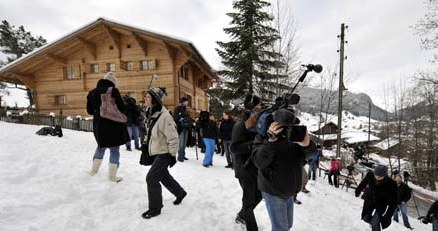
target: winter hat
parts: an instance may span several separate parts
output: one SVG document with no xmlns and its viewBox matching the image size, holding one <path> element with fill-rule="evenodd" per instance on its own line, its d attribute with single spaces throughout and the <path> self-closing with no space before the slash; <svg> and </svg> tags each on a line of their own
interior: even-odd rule
<svg viewBox="0 0 438 231">
<path fill-rule="evenodd" d="M 291 126 L 297 124 L 297 119 L 292 111 L 285 109 L 279 109 L 273 113 L 273 117 L 274 121 L 278 122 L 281 126 Z"/>
<path fill-rule="evenodd" d="M 379 165 L 375 167 L 374 171 L 374 175 L 384 177 L 388 175 L 388 167 L 384 165 Z"/>
<path fill-rule="evenodd" d="M 258 96 L 254 95 L 248 95 L 245 97 L 244 104 L 245 109 L 251 110 L 262 101 L 260 99 Z"/>
<path fill-rule="evenodd" d="M 167 95 L 166 88 L 164 87 L 154 87 L 147 90 L 147 93 L 151 95 L 153 104 L 155 105 L 156 104 L 163 105 L 163 101 L 165 96 Z"/>
<path fill-rule="evenodd" d="M 183 97 L 180 99 L 180 103 L 185 103 L 183 102 L 189 101 L 187 97 Z"/>
<path fill-rule="evenodd" d="M 116 87 L 117 85 L 117 80 L 116 76 L 114 72 L 108 72 L 104 77 L 103 79 L 105 79 L 112 82 Z"/>
</svg>

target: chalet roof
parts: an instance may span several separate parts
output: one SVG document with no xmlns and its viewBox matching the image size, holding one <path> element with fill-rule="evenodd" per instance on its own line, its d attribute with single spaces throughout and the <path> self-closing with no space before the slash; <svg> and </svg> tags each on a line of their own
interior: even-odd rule
<svg viewBox="0 0 438 231">
<path fill-rule="evenodd" d="M 344 131 L 346 132 L 342 132 L 341 137 L 346 143 L 351 144 L 359 143 L 368 142 L 368 134 L 367 132 L 355 131 Z M 327 134 L 325 135 L 320 135 L 319 138 L 321 140 L 328 141 L 337 140 L 337 134 Z M 371 135 L 370 136 L 370 141 L 377 141 L 381 139 L 375 136 Z M 313 136 L 318 137 L 318 134 Z"/>
<path fill-rule="evenodd" d="M 397 145 L 398 143 L 399 145 L 399 141 L 396 139 L 392 138 L 388 138 L 378 143 L 373 146 L 374 147 L 378 148 L 382 150 L 387 150 Z"/>
<path fill-rule="evenodd" d="M 189 50 L 195 54 L 194 56 L 206 67 L 209 75 L 208 77 L 214 79 L 218 79 L 218 77 L 214 71 L 191 41 L 162 33 L 155 32 L 151 30 L 138 28 L 127 24 L 123 24 L 118 22 L 103 18 L 98 18 L 98 19 L 58 39 L 39 48 L 0 68 L 0 78 L 2 81 L 6 81 L 18 83 L 23 83 L 22 79 L 18 77 L 22 74 L 17 75 L 12 69 L 18 68 L 28 62 L 48 54 L 48 51 L 54 51 L 58 48 L 65 42 L 75 39 L 79 36 L 92 30 L 102 25 L 113 28 L 119 28 L 150 37 L 164 41 L 170 44 L 175 44 L 189 48 Z"/>
</svg>

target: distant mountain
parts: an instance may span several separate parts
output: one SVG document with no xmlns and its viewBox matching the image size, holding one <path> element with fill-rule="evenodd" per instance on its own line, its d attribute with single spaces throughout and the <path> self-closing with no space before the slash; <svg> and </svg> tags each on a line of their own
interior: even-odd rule
<svg viewBox="0 0 438 231">
<path fill-rule="evenodd" d="M 358 93 L 358 94 L 347 91 L 344 96 L 343 101 L 343 110 L 351 113 L 356 116 L 368 116 L 369 112 L 369 105 L 371 102 L 371 118 L 380 121 L 384 121 L 386 112 L 391 118 L 392 114 L 373 104 L 372 100 L 367 94 L 363 93 Z M 300 102 L 296 107 L 302 111 L 313 114 L 319 113 L 320 109 L 321 95 L 322 90 L 308 87 L 301 89 L 298 93 L 301 97 Z M 331 105 L 330 109 L 328 113 L 333 114 L 337 114 L 338 100 L 338 91 L 333 91 L 330 93 L 334 94 L 334 99 Z"/>
</svg>

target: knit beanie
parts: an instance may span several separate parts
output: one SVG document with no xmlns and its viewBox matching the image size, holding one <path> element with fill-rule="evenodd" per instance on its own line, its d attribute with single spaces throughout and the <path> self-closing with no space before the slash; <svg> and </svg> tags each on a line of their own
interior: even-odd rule
<svg viewBox="0 0 438 231">
<path fill-rule="evenodd" d="M 117 80 L 116 76 L 114 72 L 109 72 L 102 78 L 112 82 L 117 88 Z"/>
<path fill-rule="evenodd" d="M 384 177 L 388 175 L 388 167 L 384 165 L 379 165 L 377 166 L 376 166 L 374 170 L 374 174 L 377 176 Z"/>
<path fill-rule="evenodd" d="M 166 88 L 164 87 L 154 87 L 147 90 L 147 93 L 151 95 L 153 104 L 156 104 L 163 105 L 164 99 L 164 98 L 167 94 L 166 92 Z"/>
</svg>

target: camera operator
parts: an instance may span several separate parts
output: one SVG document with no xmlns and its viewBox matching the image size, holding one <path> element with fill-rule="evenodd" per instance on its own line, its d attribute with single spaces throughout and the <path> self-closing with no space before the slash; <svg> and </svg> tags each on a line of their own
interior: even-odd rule
<svg viewBox="0 0 438 231">
<path fill-rule="evenodd" d="M 257 187 L 257 169 L 250 158 L 252 151 L 252 147 L 256 133 L 253 129 L 257 122 L 256 113 L 261 110 L 261 99 L 255 95 L 247 95 L 244 101 L 244 105 L 246 110 L 243 114 L 242 120 L 235 124 L 232 131 L 231 140 L 231 151 L 233 155 L 233 160 L 235 173 L 235 177 L 239 180 L 243 193 L 242 198 L 242 208 L 236 218 L 236 222 L 239 223 L 245 224 L 248 231 L 258 230 L 258 228 L 253 210 L 258 205 L 262 198 L 261 193 Z"/>
<path fill-rule="evenodd" d="M 302 184 L 303 163 L 305 159 L 309 158 L 316 150 L 316 146 L 314 142 L 310 140 L 309 134 L 305 131 L 304 138 L 300 141 L 293 141 L 291 140 L 289 131 L 295 123 L 296 117 L 292 111 L 285 109 L 279 109 L 273 113 L 274 121 L 270 126 L 268 131 L 269 139 L 260 140 L 258 135 L 256 144 L 260 144 L 256 149 L 253 157 L 254 163 L 258 168 L 258 188 L 262 191 L 262 195 L 265 201 L 268 213 L 270 218 L 273 231 L 286 231 L 293 227 L 293 218 L 294 196 L 301 190 Z"/>
</svg>

